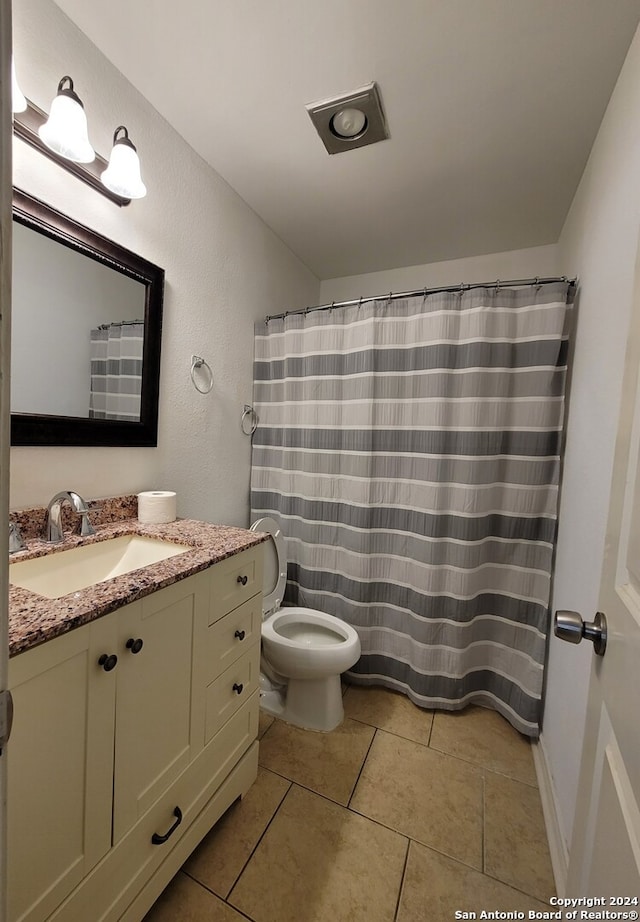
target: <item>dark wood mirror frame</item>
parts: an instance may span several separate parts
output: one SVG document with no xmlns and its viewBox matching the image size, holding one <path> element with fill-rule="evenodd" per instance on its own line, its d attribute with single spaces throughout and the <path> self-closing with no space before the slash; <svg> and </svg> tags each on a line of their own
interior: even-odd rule
<svg viewBox="0 0 640 922">
<path fill-rule="evenodd" d="M 155 447 L 157 443 L 157 431 L 164 278 L 164 270 L 108 239 L 78 223 L 39 200 L 14 187 L 13 200 L 13 220 L 142 283 L 145 287 L 145 307 L 140 422 L 135 422 L 21 413 L 11 413 L 11 444 L 15 446 L 35 445 L 82 446 L 112 446 Z"/>
</svg>

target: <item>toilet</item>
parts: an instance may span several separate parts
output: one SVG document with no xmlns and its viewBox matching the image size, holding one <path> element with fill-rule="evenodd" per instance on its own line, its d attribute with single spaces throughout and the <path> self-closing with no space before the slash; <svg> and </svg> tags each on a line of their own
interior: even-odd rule
<svg viewBox="0 0 640 922">
<path fill-rule="evenodd" d="M 344 716 L 340 675 L 354 665 L 360 657 L 361 647 L 358 635 L 352 627 L 337 617 L 312 609 L 301 607 L 280 608 L 286 584 L 287 564 L 285 540 L 278 523 L 269 516 L 258 520 L 251 525 L 251 530 L 270 534 L 270 540 L 265 544 L 261 671 L 260 680 L 260 706 L 266 712 L 300 727 L 322 731 L 334 730 L 342 721 Z"/>
</svg>

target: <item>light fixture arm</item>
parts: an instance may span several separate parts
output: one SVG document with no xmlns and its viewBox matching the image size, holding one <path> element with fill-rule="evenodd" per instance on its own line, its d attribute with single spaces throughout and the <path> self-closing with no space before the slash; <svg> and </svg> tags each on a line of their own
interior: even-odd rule
<svg viewBox="0 0 640 922">
<path fill-rule="evenodd" d="M 123 124 L 114 130 L 113 141 L 114 144 L 119 143 L 127 145 L 135 151 L 138 149 L 135 146 L 131 141 L 129 137 L 128 130 Z M 124 132 L 123 136 L 119 138 L 118 136 L 119 132 Z"/>
<path fill-rule="evenodd" d="M 79 96 L 75 93 L 73 80 L 70 76 L 66 75 L 61 78 L 58 85 L 57 95 L 63 95 L 70 98 L 84 109 L 84 105 Z M 68 81 L 68 86 L 63 85 Z"/>
</svg>

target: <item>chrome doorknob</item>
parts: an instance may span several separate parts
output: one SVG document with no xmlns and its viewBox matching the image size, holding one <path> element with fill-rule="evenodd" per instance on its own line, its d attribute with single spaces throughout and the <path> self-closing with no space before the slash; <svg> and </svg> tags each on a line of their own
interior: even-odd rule
<svg viewBox="0 0 640 922">
<path fill-rule="evenodd" d="M 604 656 L 607 640 L 607 624 L 605 614 L 597 611 L 593 622 L 585 622 L 579 613 L 574 611 L 560 610 L 555 613 L 554 620 L 554 634 L 562 640 L 577 644 L 584 638 L 592 641 L 594 645 L 594 651 L 597 655 Z"/>
</svg>

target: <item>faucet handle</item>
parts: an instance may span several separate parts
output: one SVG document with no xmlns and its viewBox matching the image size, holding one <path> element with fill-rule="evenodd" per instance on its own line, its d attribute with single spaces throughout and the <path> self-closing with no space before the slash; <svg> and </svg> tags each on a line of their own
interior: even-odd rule
<svg viewBox="0 0 640 922">
<path fill-rule="evenodd" d="M 20 529 L 17 523 L 11 520 L 9 522 L 9 553 L 11 554 L 25 549 L 26 547 L 21 534 Z"/>
<path fill-rule="evenodd" d="M 97 510 L 85 508 L 85 510 L 79 513 L 81 516 L 81 521 L 80 536 L 89 536 L 95 534 L 95 530 L 92 525 L 89 519 L 89 513 Z"/>
</svg>

